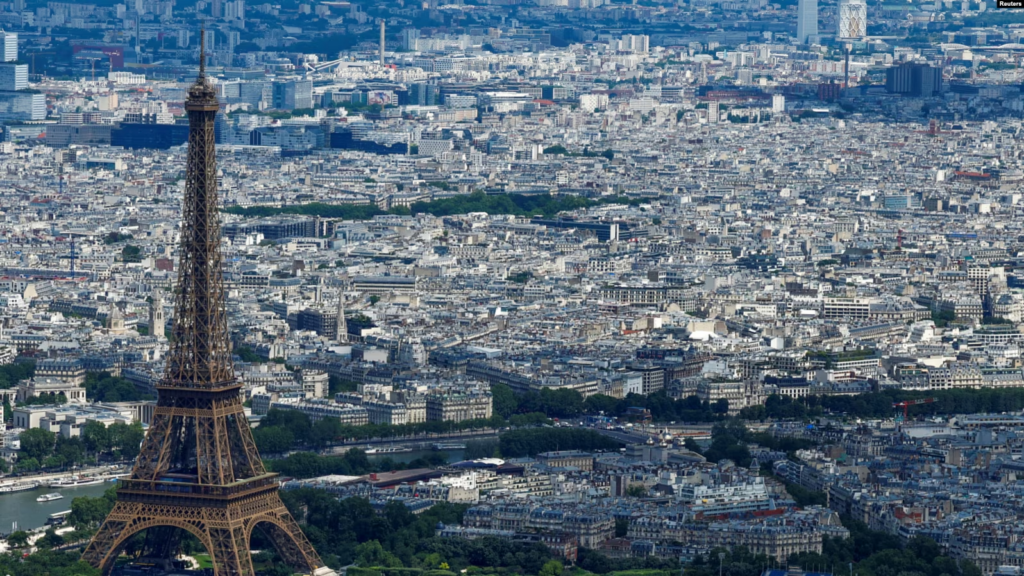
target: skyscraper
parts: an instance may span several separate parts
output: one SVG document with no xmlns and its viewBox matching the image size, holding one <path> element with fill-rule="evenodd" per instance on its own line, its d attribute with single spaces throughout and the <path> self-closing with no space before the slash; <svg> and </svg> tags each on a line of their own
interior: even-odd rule
<svg viewBox="0 0 1024 576">
<path fill-rule="evenodd" d="M 867 9 L 865 0 L 841 0 L 839 8 L 840 21 L 839 25 L 838 38 L 845 40 L 858 40 L 863 39 L 866 34 L 866 29 Z"/>
<path fill-rule="evenodd" d="M 798 7 L 797 36 L 798 43 L 807 45 L 809 37 L 818 35 L 818 9 L 817 0 L 799 0 Z"/>
<path fill-rule="evenodd" d="M 712 100 L 708 102 L 708 112 L 707 119 L 708 123 L 712 124 L 716 124 L 719 122 L 720 114 L 719 102 L 716 100 Z"/>
<path fill-rule="evenodd" d="M 18 56 L 18 34 L 4 31 L 0 31 L 0 56 L 3 60 L 3 62 L 13 62 L 17 60 Z"/>
<path fill-rule="evenodd" d="M 151 423 L 130 477 L 118 482 L 116 503 L 83 554 L 83 559 L 107 574 L 133 536 L 144 533 L 143 554 L 149 559 L 169 561 L 177 555 L 183 533 L 193 535 L 209 553 L 214 576 L 255 576 L 249 541 L 254 528 L 262 531 L 287 564 L 319 576 L 335 573 L 324 565 L 279 496 L 276 474 L 267 471 L 258 452 L 240 399 L 241 383 L 233 371 L 222 271 L 221 230 L 219 222 L 214 128 L 219 105 L 214 88 L 205 77 L 205 54 L 201 42 L 199 76 L 188 92 L 185 108 L 189 118 L 186 180 L 172 343 L 163 380 L 157 385 L 158 397 Z"/>
</svg>

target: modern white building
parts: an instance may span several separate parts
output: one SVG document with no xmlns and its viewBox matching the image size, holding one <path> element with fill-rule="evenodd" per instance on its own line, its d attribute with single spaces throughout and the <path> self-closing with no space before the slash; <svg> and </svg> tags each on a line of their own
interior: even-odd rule
<svg viewBox="0 0 1024 576">
<path fill-rule="evenodd" d="M 28 64 L 17 64 L 10 62 L 0 63 L 0 90 L 9 91 L 18 91 L 28 89 Z"/>
<path fill-rule="evenodd" d="M 17 33 L 7 32 L 0 32 L 0 56 L 1 54 L 4 62 L 13 62 L 17 60 L 18 54 L 18 37 Z"/>
<path fill-rule="evenodd" d="M 772 113 L 784 113 L 786 109 L 785 100 L 785 96 L 781 94 L 774 94 L 772 101 Z"/>
<path fill-rule="evenodd" d="M 841 0 L 840 6 L 839 39 L 850 40 L 858 40 L 864 38 L 866 34 L 867 9 L 865 0 Z"/>
</svg>

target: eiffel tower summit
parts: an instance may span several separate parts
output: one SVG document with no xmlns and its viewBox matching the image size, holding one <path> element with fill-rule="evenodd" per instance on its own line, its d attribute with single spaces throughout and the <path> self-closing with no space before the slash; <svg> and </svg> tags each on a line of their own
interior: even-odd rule
<svg viewBox="0 0 1024 576">
<path fill-rule="evenodd" d="M 189 90 L 186 106 L 190 124 L 179 272 L 177 280 L 173 339 L 152 422 L 130 477 L 118 483 L 116 504 L 82 556 L 85 561 L 109 574 L 129 539 L 144 531 L 143 557 L 154 561 L 174 559 L 185 531 L 199 540 L 209 553 L 217 576 L 254 576 L 249 542 L 255 528 L 262 531 L 284 561 L 295 569 L 320 576 L 334 573 L 326 568 L 279 497 L 276 474 L 267 472 L 257 451 L 240 397 L 241 385 L 233 373 L 222 277 L 214 131 L 218 103 L 214 89 L 205 77 L 205 45 L 201 43 L 199 76 Z"/>
</svg>

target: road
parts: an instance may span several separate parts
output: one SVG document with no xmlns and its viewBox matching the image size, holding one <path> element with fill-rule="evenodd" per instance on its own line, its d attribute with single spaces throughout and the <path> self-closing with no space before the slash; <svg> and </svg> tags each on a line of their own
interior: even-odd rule
<svg viewBox="0 0 1024 576">
<path fill-rule="evenodd" d="M 131 469 L 127 465 L 121 464 L 114 468 L 109 465 L 84 468 L 53 473 L 45 473 L 29 475 L 11 476 L 6 476 L 0 479 L 0 483 L 6 484 L 13 482 L 19 483 L 28 482 L 39 482 L 57 479 L 72 476 L 99 476 L 106 477 L 127 472 Z"/>
</svg>

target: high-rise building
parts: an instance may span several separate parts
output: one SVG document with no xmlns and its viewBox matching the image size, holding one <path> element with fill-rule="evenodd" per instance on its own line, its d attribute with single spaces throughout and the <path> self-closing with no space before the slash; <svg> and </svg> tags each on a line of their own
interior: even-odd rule
<svg viewBox="0 0 1024 576">
<path fill-rule="evenodd" d="M 866 36 L 867 16 L 867 9 L 865 0 L 841 0 L 839 8 L 840 16 L 838 38 L 846 40 L 857 40 L 862 39 Z"/>
<path fill-rule="evenodd" d="M 223 15 L 223 0 L 212 0 L 211 5 L 211 16 L 214 18 L 221 18 Z"/>
<path fill-rule="evenodd" d="M 402 30 L 401 35 L 403 50 L 414 51 L 418 50 L 418 44 L 420 36 L 420 30 L 413 28 L 407 28 Z"/>
<path fill-rule="evenodd" d="M 817 0 L 799 0 L 798 5 L 797 36 L 798 43 L 807 45 L 809 37 L 818 35 L 818 9 Z"/>
<path fill-rule="evenodd" d="M 287 80 L 289 81 L 274 82 L 273 87 L 273 108 L 283 110 L 307 109 L 313 107 L 312 98 L 312 81 L 308 80 Z"/>
<path fill-rule="evenodd" d="M 215 31 L 211 30 L 207 30 L 203 33 L 204 37 L 203 39 L 205 43 L 206 50 L 211 51 L 215 51 Z"/>
<path fill-rule="evenodd" d="M 18 91 L 28 89 L 28 64 L 18 64 L 9 61 L 0 63 L 0 90 L 5 91 Z"/>
<path fill-rule="evenodd" d="M 186 29 L 178 30 L 177 37 L 177 43 L 179 49 L 188 47 L 190 42 L 190 31 Z"/>
<path fill-rule="evenodd" d="M 18 56 L 18 33 L 0 31 L 0 56 L 2 56 L 4 62 L 13 62 L 17 60 Z"/>
<path fill-rule="evenodd" d="M 719 101 L 713 100 L 708 102 L 708 115 L 707 119 L 708 123 L 713 124 L 718 124 L 720 116 Z"/>
<path fill-rule="evenodd" d="M 235 30 L 228 30 L 225 34 L 227 41 L 227 51 L 232 54 L 234 53 L 235 49 L 241 41 L 239 32 Z"/>
<path fill-rule="evenodd" d="M 44 94 L 24 92 L 0 91 L 0 121 L 15 120 L 13 121 L 42 120 L 46 119 L 46 103 Z"/>
<path fill-rule="evenodd" d="M 898 66 L 891 67 L 886 70 L 886 89 L 889 93 L 906 95 L 916 97 L 929 97 L 939 95 L 942 91 L 942 77 L 941 68 L 933 67 L 929 65 L 916 63 L 905 63 Z"/>
<path fill-rule="evenodd" d="M 772 101 L 772 113 L 784 113 L 786 109 L 785 104 L 785 96 L 781 94 L 774 94 Z"/>
</svg>

